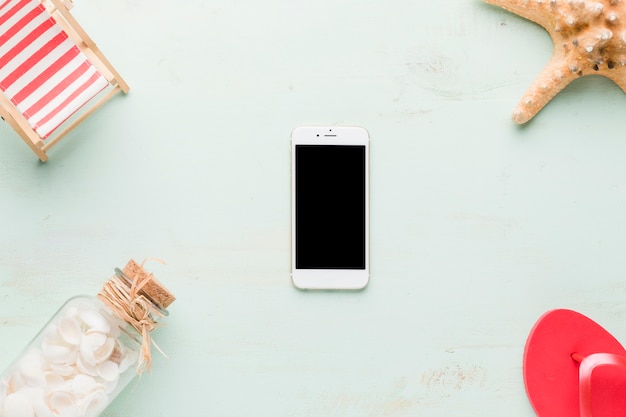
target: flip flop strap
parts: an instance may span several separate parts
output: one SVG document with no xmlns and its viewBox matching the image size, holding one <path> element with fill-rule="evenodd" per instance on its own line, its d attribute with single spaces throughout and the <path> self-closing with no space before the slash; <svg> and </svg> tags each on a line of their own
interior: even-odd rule
<svg viewBox="0 0 626 417">
<path fill-rule="evenodd" d="M 626 357 L 620 355 L 605 353 L 596 353 L 586 357 L 581 361 L 579 371 L 579 387 L 580 409 L 580 417 L 592 417 L 591 377 L 594 370 L 599 367 L 604 366 L 616 366 L 626 370 Z"/>
</svg>

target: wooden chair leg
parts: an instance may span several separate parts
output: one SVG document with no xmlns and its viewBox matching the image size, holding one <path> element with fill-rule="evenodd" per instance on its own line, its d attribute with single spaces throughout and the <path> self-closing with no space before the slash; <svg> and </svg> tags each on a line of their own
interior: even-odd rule
<svg viewBox="0 0 626 417">
<path fill-rule="evenodd" d="M 48 157 L 43 148 L 43 142 L 33 129 L 31 128 L 21 114 L 17 113 L 12 107 L 8 110 L 6 106 L 0 105 L 0 114 L 5 121 L 9 124 L 38 157 L 41 162 L 47 162 Z M 0 102 L 6 100 L 5 96 L 0 95 Z"/>
</svg>

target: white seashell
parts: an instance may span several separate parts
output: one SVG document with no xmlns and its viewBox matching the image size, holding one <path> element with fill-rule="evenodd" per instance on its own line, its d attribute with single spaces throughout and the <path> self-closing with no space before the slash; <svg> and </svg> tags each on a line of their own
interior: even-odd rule
<svg viewBox="0 0 626 417">
<path fill-rule="evenodd" d="M 56 415 L 51 411 L 49 407 L 43 399 L 41 399 L 33 404 L 33 408 L 34 412 L 37 417 L 56 417 Z"/>
<path fill-rule="evenodd" d="M 57 415 L 57 417 L 81 417 L 79 411 L 79 409 L 77 405 L 70 405 L 72 406 L 66 408 Z"/>
<path fill-rule="evenodd" d="M 42 394 L 43 390 L 37 390 L 36 393 L 34 389 L 22 388 L 16 392 L 8 395 L 4 404 L 4 412 L 3 416 L 12 417 L 35 417 L 33 405 L 39 392 Z"/>
<path fill-rule="evenodd" d="M 87 326 L 86 333 L 97 332 L 106 334 L 110 332 L 111 327 L 108 321 L 98 312 L 94 310 L 90 309 L 86 309 L 79 311 L 78 319 L 83 323 Z"/>
<path fill-rule="evenodd" d="M 93 352 L 96 363 L 101 363 L 110 358 L 112 354 L 115 347 L 115 340 L 109 337 L 101 347 L 97 349 Z"/>
<path fill-rule="evenodd" d="M 24 384 L 29 387 L 46 387 L 46 380 L 44 371 L 40 368 L 29 365 L 28 366 L 20 370 Z"/>
<path fill-rule="evenodd" d="M 58 374 L 57 372 L 51 371 L 47 371 L 45 374 L 45 389 L 55 388 L 62 385 L 65 381 L 62 375 Z M 70 375 L 73 368 L 68 366 L 70 373 L 67 375 Z M 62 366 L 66 366 L 68 365 L 60 365 Z"/>
<path fill-rule="evenodd" d="M 102 383 L 104 390 L 105 394 L 110 394 L 118 387 L 119 377 L 113 381 L 109 381 L 103 380 Z"/>
<path fill-rule="evenodd" d="M 110 317 L 109 320 L 110 325 L 110 329 L 107 333 L 111 338 L 116 339 L 120 336 L 121 332 L 120 328 L 124 326 L 125 326 L 125 322 L 121 319 L 118 316 L 117 319 L 113 317 Z"/>
<path fill-rule="evenodd" d="M 135 364 L 137 362 L 138 358 L 138 353 L 135 351 L 128 349 L 127 349 L 122 353 L 122 357 L 120 361 L 119 366 L 120 374 L 125 372 L 130 366 Z"/>
<path fill-rule="evenodd" d="M 58 414 L 65 409 L 70 407 L 75 404 L 76 400 L 76 396 L 71 392 L 61 389 L 56 391 L 50 392 L 47 398 L 47 404 L 50 410 L 56 414 Z"/>
<path fill-rule="evenodd" d="M 92 376 L 97 376 L 97 371 L 96 366 L 98 363 L 96 359 L 95 352 L 105 351 L 109 349 L 105 345 L 107 342 L 107 336 L 98 332 L 93 332 L 84 336 L 81 342 L 79 355 L 76 363 L 78 368 L 82 372 Z M 101 361 L 107 360 L 106 358 L 102 358 Z"/>
<path fill-rule="evenodd" d="M 81 412 L 81 416 L 86 417 L 95 417 L 99 415 L 105 409 L 108 404 L 108 396 L 104 392 L 100 391 L 96 391 L 86 398 L 83 406 Z"/>
<path fill-rule="evenodd" d="M 44 370 L 43 372 L 44 360 L 40 351 L 33 349 L 26 354 L 19 362 L 17 371 L 21 374 L 22 380 L 25 385 L 32 387 L 42 387 L 46 385 Z"/>
<path fill-rule="evenodd" d="M 119 378 L 120 374 L 119 368 L 117 364 L 111 361 L 106 361 L 99 365 L 97 371 L 99 376 L 103 379 L 108 382 L 116 381 Z"/>
<path fill-rule="evenodd" d="M 36 416 L 39 417 L 46 417 L 45 410 L 48 408 L 45 401 L 45 397 L 46 397 L 44 388 L 28 388 L 24 390 L 24 394 L 28 397 L 29 401 L 32 406 Z M 39 410 L 42 413 L 38 413 Z"/>
<path fill-rule="evenodd" d="M 0 380 L 0 417 L 96 417 L 108 406 L 110 393 L 116 392 L 121 374 L 137 363 L 138 352 L 120 343 L 115 336 L 121 334 L 120 325 L 115 317 L 110 317 L 86 304 L 67 309 L 59 321 L 46 327 L 42 334 L 41 349 L 32 349 L 19 361 L 5 380 Z"/>
<path fill-rule="evenodd" d="M 78 308 L 74 306 L 72 306 L 66 308 L 64 313 L 65 317 L 74 318 L 76 318 L 78 315 Z"/>
<path fill-rule="evenodd" d="M 74 377 L 70 382 L 70 386 L 73 392 L 79 396 L 83 397 L 97 390 L 102 390 L 103 386 L 97 382 L 93 377 L 86 375 L 79 374 Z"/>
<path fill-rule="evenodd" d="M 47 339 L 58 339 L 58 329 L 56 325 L 54 324 L 49 324 L 42 332 L 44 340 Z"/>
<path fill-rule="evenodd" d="M 3 416 L 35 417 L 33 408 L 26 398 L 16 393 L 8 396 L 5 402 L 3 412 Z"/>
<path fill-rule="evenodd" d="M 62 340 L 67 343 L 71 345 L 79 345 L 82 337 L 82 333 L 79 321 L 75 318 L 71 317 L 65 317 L 60 320 L 58 327 L 58 333 Z"/>
<path fill-rule="evenodd" d="M 43 352 L 51 346 L 60 346 L 58 345 L 69 347 L 73 347 L 63 341 L 58 332 L 58 328 L 54 325 L 54 332 L 47 332 L 42 342 L 41 348 L 42 348 Z"/>
<path fill-rule="evenodd" d="M 68 364 L 60 364 L 52 363 L 49 365 L 52 372 L 58 376 L 63 377 L 67 377 L 73 375 L 76 371 L 76 369 L 72 366 Z"/>
<path fill-rule="evenodd" d="M 7 395 L 14 393 L 22 389 L 28 387 L 21 372 L 16 367 L 9 376 L 7 380 Z"/>
<path fill-rule="evenodd" d="M 77 369 L 84 374 L 92 376 L 97 376 L 97 365 L 94 358 L 92 352 L 85 352 L 84 355 L 82 351 L 78 357 L 76 363 Z"/>
<path fill-rule="evenodd" d="M 52 363 L 63 364 L 70 364 L 76 361 L 76 352 L 74 348 L 62 345 L 54 345 L 50 344 L 45 347 L 43 351 L 43 355 L 45 359 Z"/>
<path fill-rule="evenodd" d="M 101 348 L 107 341 L 107 335 L 103 333 L 97 332 L 93 332 L 86 334 L 83 338 L 81 342 L 80 347 L 81 352 L 88 351 L 92 353 Z"/>
</svg>

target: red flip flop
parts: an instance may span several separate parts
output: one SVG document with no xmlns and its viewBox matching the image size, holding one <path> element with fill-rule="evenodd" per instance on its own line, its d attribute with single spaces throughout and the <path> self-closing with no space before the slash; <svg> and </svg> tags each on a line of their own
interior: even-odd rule
<svg viewBox="0 0 626 417">
<path fill-rule="evenodd" d="M 529 399 L 538 417 L 626 417 L 626 351 L 614 337 L 598 324 L 585 316 L 574 311 L 560 309 L 547 312 L 540 318 L 531 331 L 525 347 L 523 368 L 526 391 Z"/>
</svg>

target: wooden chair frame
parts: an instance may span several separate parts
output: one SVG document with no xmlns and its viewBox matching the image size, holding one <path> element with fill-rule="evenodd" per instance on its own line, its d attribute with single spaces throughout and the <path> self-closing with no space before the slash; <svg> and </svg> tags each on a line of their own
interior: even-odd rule
<svg viewBox="0 0 626 417">
<path fill-rule="evenodd" d="M 108 81 L 111 88 L 97 96 L 86 104 L 79 113 L 58 127 L 51 136 L 43 140 L 29 124 L 24 116 L 11 102 L 4 94 L 0 92 L 0 115 L 18 134 L 43 163 L 48 159 L 47 151 L 56 144 L 73 129 L 119 92 L 126 94 L 129 90 L 128 85 L 110 63 L 94 42 L 87 34 L 70 12 L 73 5 L 72 0 L 40 0 L 48 12 L 88 58 L 95 67 Z"/>
</svg>

